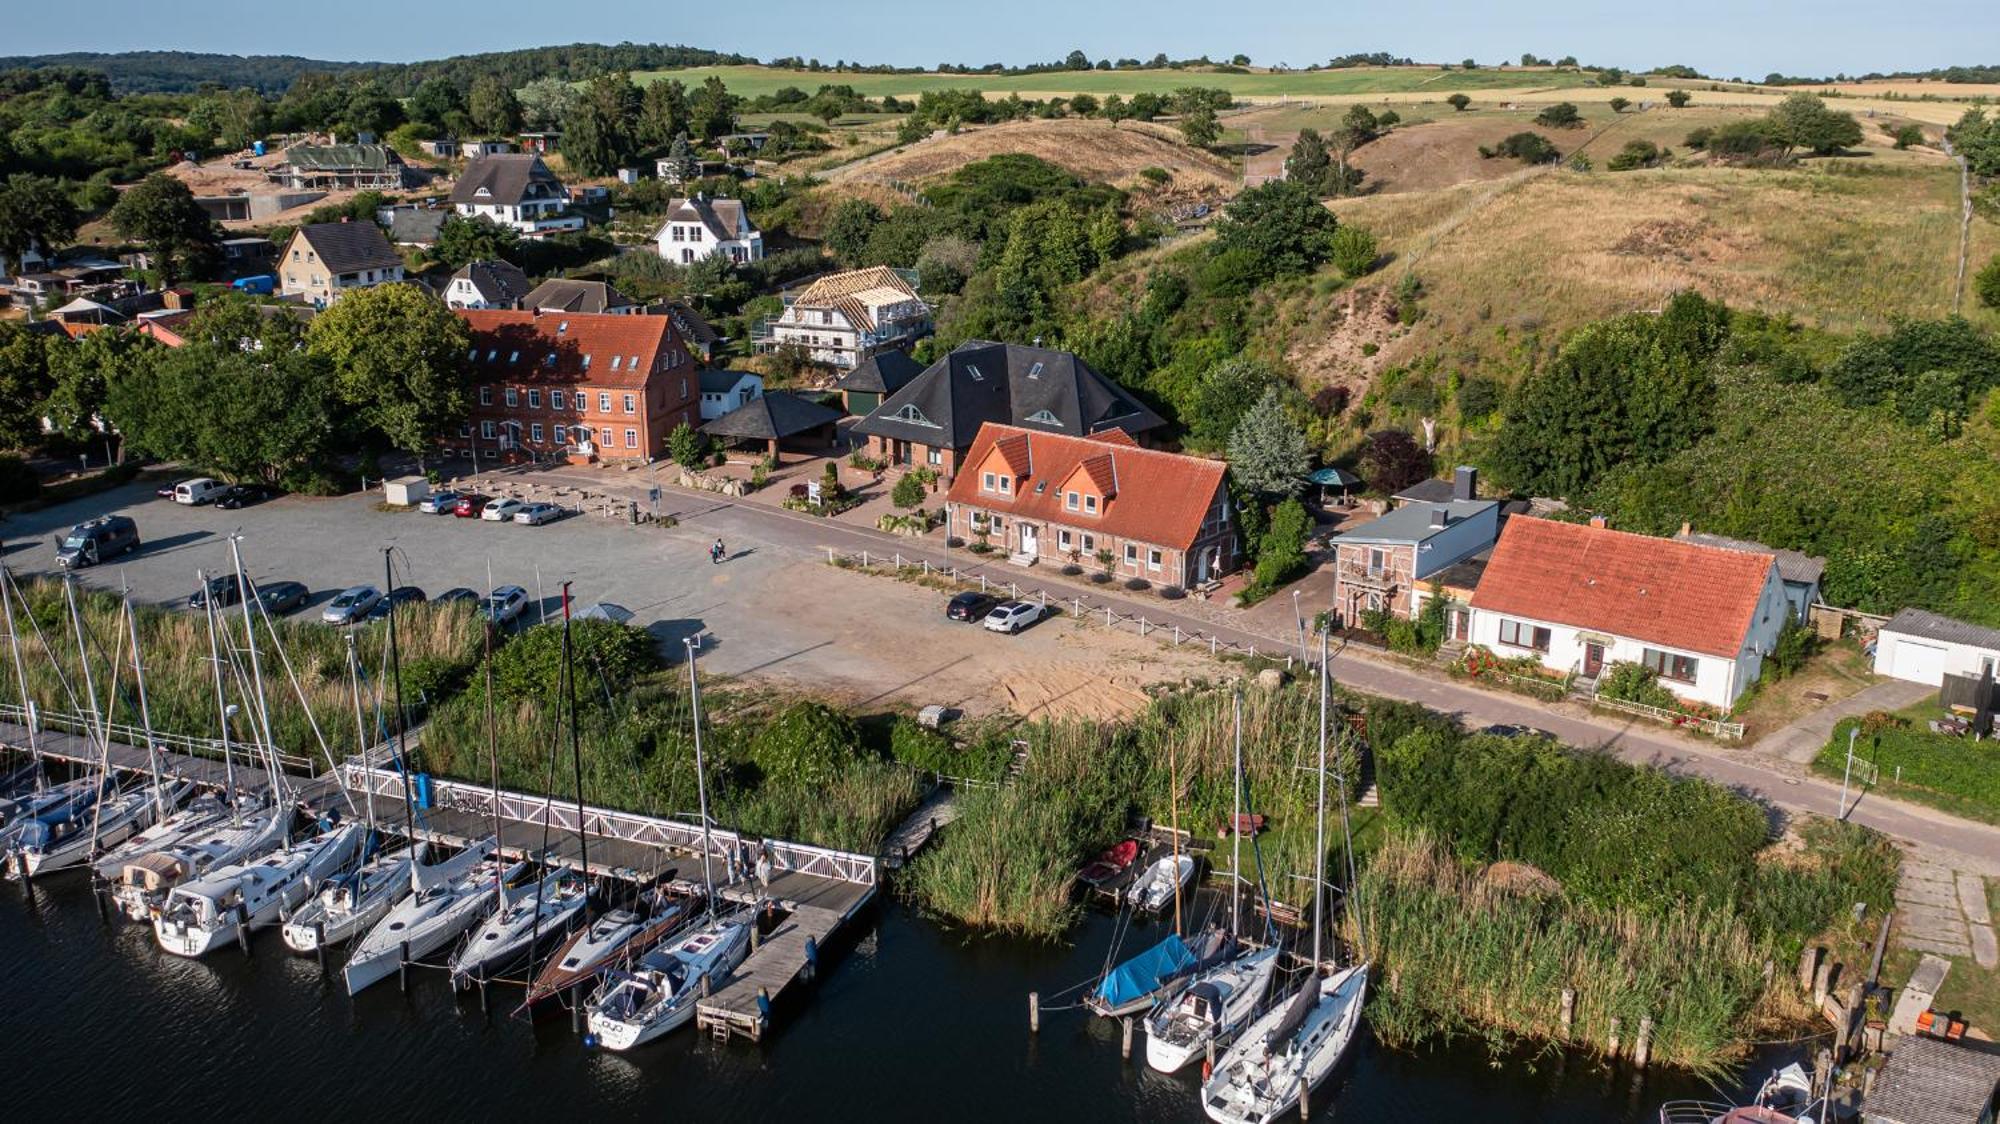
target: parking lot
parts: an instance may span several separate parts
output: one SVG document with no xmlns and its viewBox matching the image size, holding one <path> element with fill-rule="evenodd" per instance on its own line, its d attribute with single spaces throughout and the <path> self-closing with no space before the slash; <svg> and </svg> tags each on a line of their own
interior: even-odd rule
<svg viewBox="0 0 2000 1124">
<path fill-rule="evenodd" d="M 151 485 L 135 485 L 48 510 L 11 517 L 4 525 L 7 563 L 17 575 L 54 571 L 53 537 L 75 522 L 113 512 L 134 518 L 144 544 L 138 552 L 79 572 L 84 583 L 113 590 L 127 584 L 136 601 L 180 608 L 196 587 L 196 571 L 226 572 L 230 565 L 229 535 L 240 531 L 246 571 L 256 582 L 301 581 L 313 592 L 298 616 L 311 618 L 345 586 L 367 583 L 385 589 L 384 548 L 395 567 L 395 585 L 415 584 L 433 597 L 449 589 L 518 584 L 530 592 L 529 620 L 559 615 L 561 582 L 571 581 L 578 609 L 600 601 L 620 604 L 676 654 L 682 638 L 700 634 L 707 673 L 777 682 L 864 706 L 944 704 L 976 713 L 1000 709 L 1035 715 L 1114 715 L 1142 706 L 1146 683 L 1216 674 L 1216 666 L 1194 653 L 1166 653 L 1156 643 L 1051 619 L 1011 637 L 943 619 L 946 595 L 919 586 L 832 569 L 812 539 L 818 527 L 790 519 L 773 535 L 770 516 L 754 517 L 695 498 L 682 498 L 679 527 L 633 526 L 596 515 L 574 515 L 540 527 L 378 509 L 375 495 L 329 498 L 285 497 L 236 511 L 184 506 L 154 497 Z M 706 551 L 719 536 L 728 559 L 711 565 Z"/>
</svg>

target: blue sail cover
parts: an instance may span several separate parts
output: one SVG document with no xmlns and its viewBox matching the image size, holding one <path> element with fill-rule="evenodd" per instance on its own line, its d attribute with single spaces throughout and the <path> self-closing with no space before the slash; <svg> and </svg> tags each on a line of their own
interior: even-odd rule
<svg viewBox="0 0 2000 1124">
<path fill-rule="evenodd" d="M 1106 975 L 1095 994 L 1109 1006 L 1115 1008 L 1143 997 L 1155 991 L 1162 982 L 1194 963 L 1195 958 L 1177 934 L 1171 934 L 1159 944 L 1122 964 Z"/>
</svg>

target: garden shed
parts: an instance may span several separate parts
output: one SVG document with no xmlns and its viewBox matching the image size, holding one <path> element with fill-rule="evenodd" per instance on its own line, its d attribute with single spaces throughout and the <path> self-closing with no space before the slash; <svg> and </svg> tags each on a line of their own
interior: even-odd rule
<svg viewBox="0 0 2000 1124">
<path fill-rule="evenodd" d="M 1920 609 L 1905 608 L 1880 627 L 1877 637 L 1873 669 L 1877 674 L 1932 686 L 1941 686 L 1947 674 L 1993 679 L 2000 664 L 2000 630 L 1960 621 Z"/>
</svg>

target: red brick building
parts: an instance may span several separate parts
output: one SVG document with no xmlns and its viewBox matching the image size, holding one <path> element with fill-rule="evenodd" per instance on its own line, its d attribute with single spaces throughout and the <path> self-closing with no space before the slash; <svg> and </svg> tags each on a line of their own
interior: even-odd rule
<svg viewBox="0 0 2000 1124">
<path fill-rule="evenodd" d="M 697 363 L 670 317 L 458 309 L 473 338 L 468 363 L 471 400 L 470 421 L 444 443 L 456 452 L 486 459 L 652 460 L 663 457 L 668 436 L 681 424 L 700 425 Z"/>
</svg>

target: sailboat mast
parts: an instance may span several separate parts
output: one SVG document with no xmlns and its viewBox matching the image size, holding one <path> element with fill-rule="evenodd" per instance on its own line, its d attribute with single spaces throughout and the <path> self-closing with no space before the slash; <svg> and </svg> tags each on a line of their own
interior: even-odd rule
<svg viewBox="0 0 2000 1124">
<path fill-rule="evenodd" d="M 1325 821 L 1326 771 L 1330 685 L 1327 670 L 1327 634 L 1322 630 L 1321 637 L 1317 811 L 1316 818 L 1313 923 L 1313 975 L 1316 980 L 1320 972 L 1323 928 Z"/>
<path fill-rule="evenodd" d="M 150 712 L 136 618 L 128 597 L 125 604 L 125 609 L 132 654 L 132 667 L 134 672 L 143 734 L 147 743 L 147 755 L 154 792 L 155 814 L 163 819 L 168 813 L 160 769 L 160 756 L 150 719 Z"/>
<path fill-rule="evenodd" d="M 229 714 L 226 703 L 221 660 L 217 638 L 213 598 L 208 595 L 206 571 L 197 570 L 198 587 L 203 591 L 204 612 L 208 629 L 214 690 L 218 715 L 221 747 L 225 766 L 225 802 L 233 807 L 236 793 L 233 759 L 230 751 Z"/>
<path fill-rule="evenodd" d="M 1240 896 L 1242 884 L 1241 857 L 1243 767 L 1242 760 L 1242 697 L 1239 689 L 1232 697 L 1234 736 L 1232 838 L 1231 931 L 1233 935 L 1240 935 Z"/>
<path fill-rule="evenodd" d="M 564 678 L 567 684 L 566 703 L 569 714 L 569 737 L 576 789 L 576 800 L 581 870 L 587 887 L 590 878 L 588 862 L 587 831 L 578 725 L 578 713 L 571 641 L 571 581 L 563 581 L 561 589 L 564 630 Z"/>
<path fill-rule="evenodd" d="M 406 735 L 407 717 L 401 687 L 399 650 L 397 641 L 395 601 L 391 595 L 387 621 L 388 654 L 395 698 L 395 733 L 396 755 L 402 773 L 407 831 L 413 847 L 417 838 L 414 822 L 414 798 L 412 772 L 407 755 Z M 385 572 L 385 597 L 394 590 L 393 579 L 392 546 L 383 548 Z"/>
<path fill-rule="evenodd" d="M 482 609 L 484 616 L 484 710 L 491 776 L 493 825 L 497 860 L 502 828 L 499 797 L 500 787 L 500 768 L 498 758 L 497 723 L 492 666 L 493 636 L 496 625 L 490 591 L 489 599 Z M 496 902 L 504 909 L 505 864 L 496 861 L 494 865 L 495 878 L 494 883 Z M 494 589 L 490 554 L 487 563 L 489 591 Z"/>
<path fill-rule="evenodd" d="M 712 848 L 701 736 L 702 723 L 698 672 L 695 659 L 694 639 L 686 638 L 683 642 L 687 657 L 690 675 L 694 749 L 696 758 L 699 813 L 701 818 L 703 875 L 706 901 L 709 915 L 712 921 L 715 913 L 710 854 Z"/>
<path fill-rule="evenodd" d="M 278 765 L 277 750 L 270 726 L 259 652 L 251 606 L 253 594 L 242 566 L 240 554 L 240 535 L 232 534 L 229 538 L 237 590 L 245 629 L 255 697 L 256 720 L 262 741 L 266 767 L 275 805 L 290 795 L 289 782 Z"/>
<path fill-rule="evenodd" d="M 85 643 L 83 629 L 74 594 L 75 577 L 66 573 L 63 583 L 68 614 L 75 634 L 85 690 L 85 698 L 90 717 L 98 724 L 100 741 L 106 736 L 94 688 L 94 680 L 90 665 L 89 653 Z"/>
<path fill-rule="evenodd" d="M 351 693 L 357 739 L 357 752 L 364 768 L 372 768 L 368 760 L 369 746 L 364 722 L 360 682 L 360 665 L 354 635 L 351 631 L 344 634 L 344 638 L 349 667 Z M 372 841 L 376 826 L 376 819 L 374 799 L 374 786 L 371 778 L 364 786 L 366 815 Z"/>
<path fill-rule="evenodd" d="M 35 769 L 35 786 L 38 793 L 45 787 L 45 772 L 39 745 L 34 703 L 30 697 L 13 609 L 13 598 L 16 588 L 10 568 L 0 567 L 0 613 L 3 613 L 22 706 L 23 720 L 30 753 Z"/>
<path fill-rule="evenodd" d="M 1172 875 L 1174 883 L 1175 933 L 1183 933 L 1182 900 L 1179 860 L 1180 856 L 1178 818 L 1178 798 L 1180 787 L 1178 769 L 1178 750 L 1170 747 L 1170 781 L 1172 788 L 1170 795 L 1170 828 L 1172 835 Z"/>
</svg>

